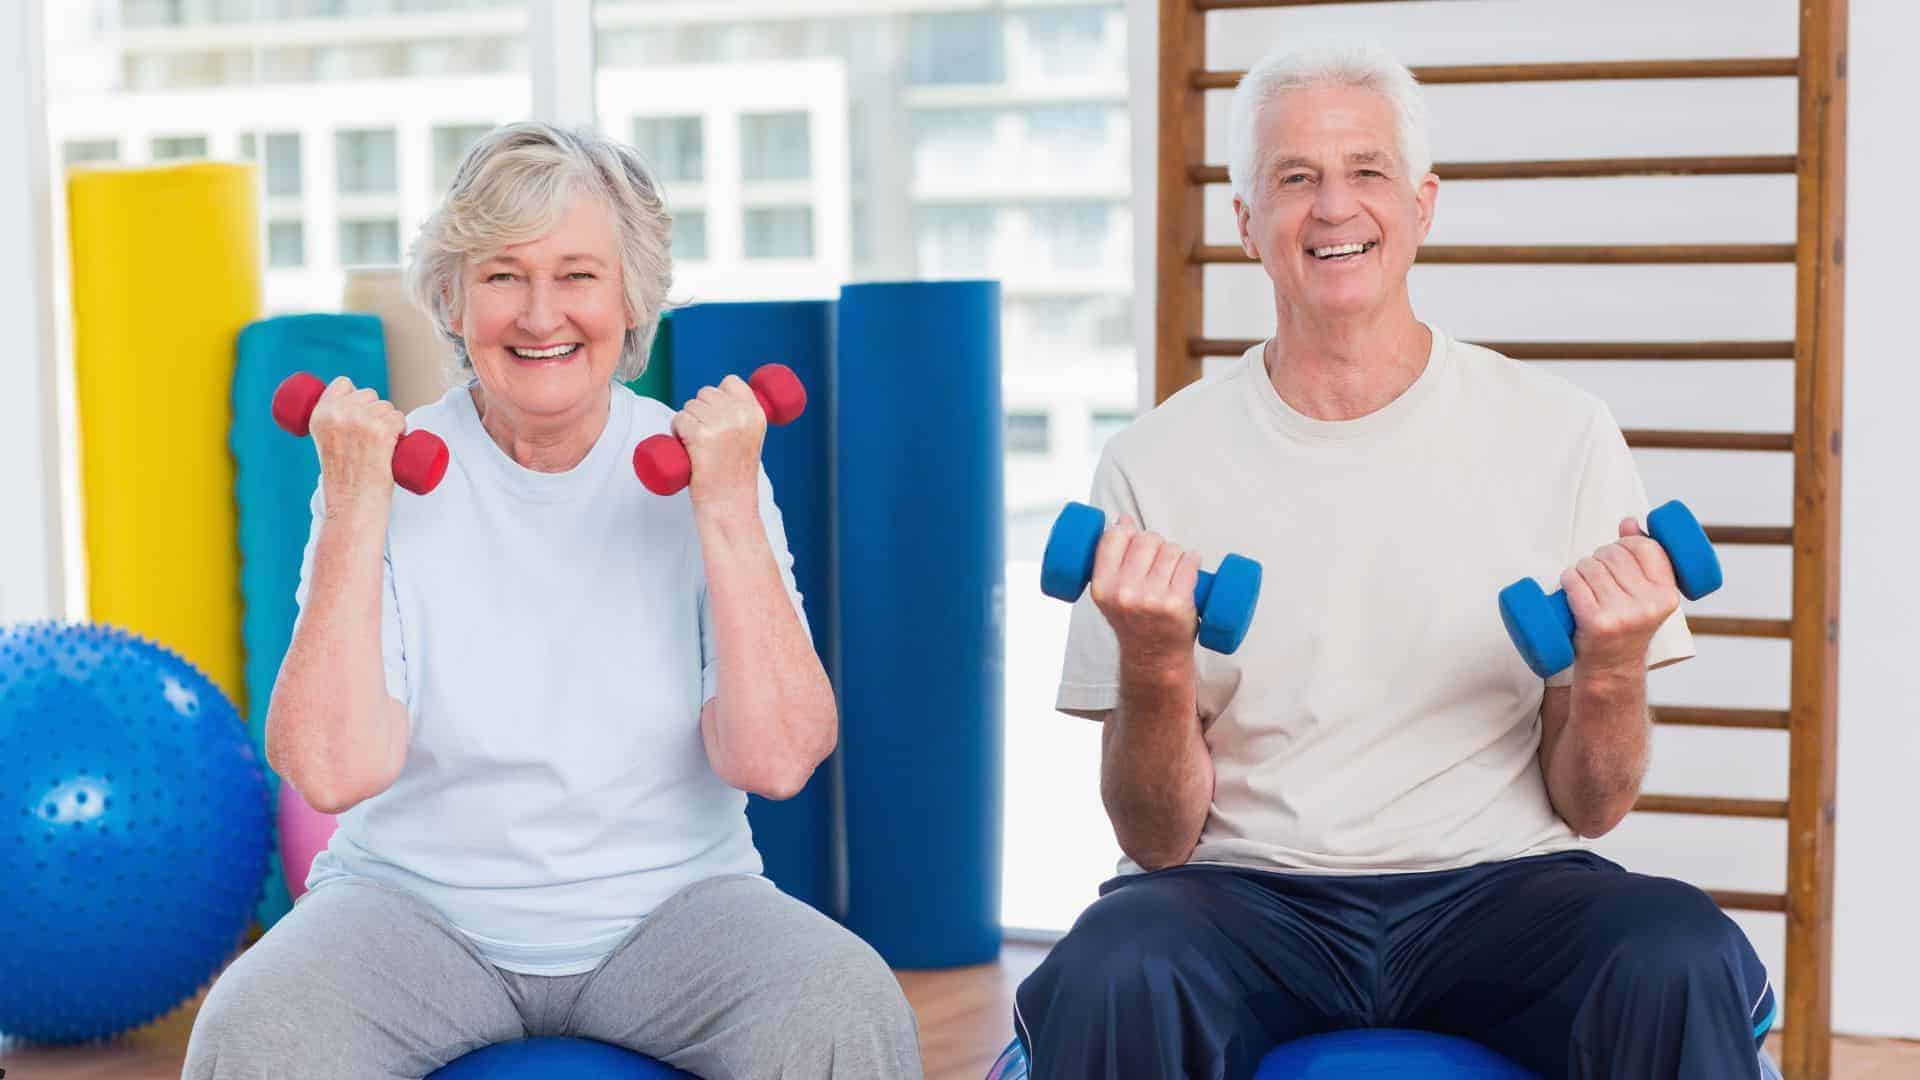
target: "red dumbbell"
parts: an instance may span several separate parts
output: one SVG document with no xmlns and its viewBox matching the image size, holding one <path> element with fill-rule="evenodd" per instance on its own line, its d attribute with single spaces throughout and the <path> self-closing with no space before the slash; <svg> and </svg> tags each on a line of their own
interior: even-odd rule
<svg viewBox="0 0 1920 1080">
<path fill-rule="evenodd" d="M 677 437 L 669 433 L 654 435 L 640 442 L 633 455 L 633 466 L 636 474 L 647 489 L 658 495 L 673 495 L 688 486 L 691 475 L 691 462 L 684 446 Z M 774 363 L 760 366 L 747 381 L 772 426 L 787 424 L 803 413 L 807 398 L 805 388 L 793 371 L 785 365 Z"/>
<path fill-rule="evenodd" d="M 433 490 L 443 478 L 449 463 L 449 450 L 439 437 L 425 430 L 414 430 L 402 434 L 395 447 L 392 460 L 392 471 L 398 485 L 413 493 L 423 495 Z M 271 410 L 276 423 L 291 434 L 302 437 L 308 436 L 311 416 L 326 387 L 320 379 L 309 373 L 298 372 L 285 379 L 274 393 Z"/>
</svg>

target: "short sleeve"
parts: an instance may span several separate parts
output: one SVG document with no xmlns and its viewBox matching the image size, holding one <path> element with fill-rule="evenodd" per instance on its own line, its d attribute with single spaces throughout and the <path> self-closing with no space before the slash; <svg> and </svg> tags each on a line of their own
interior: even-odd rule
<svg viewBox="0 0 1920 1080">
<path fill-rule="evenodd" d="M 389 696 L 403 704 L 408 703 L 407 674 L 404 646 L 390 552 L 383 544 L 381 646 L 385 683 Z M 313 561 L 324 513 L 323 487 L 317 484 L 311 503 L 311 522 L 309 536 L 301 559 L 295 599 L 299 611 L 304 612 L 309 592 Z"/>
<path fill-rule="evenodd" d="M 1619 539 L 1618 525 L 1622 519 L 1632 517 L 1644 524 L 1650 506 L 1631 452 L 1618 425 L 1605 405 L 1600 403 L 1590 432 L 1584 466 L 1575 498 L 1572 543 L 1563 564 L 1570 567 L 1599 548 Z M 1656 632 L 1648 647 L 1647 662 L 1649 669 L 1695 656 L 1696 651 L 1683 613 L 1677 610 Z M 1571 686 L 1573 672 L 1570 667 L 1546 680 L 1552 686 Z"/>
<path fill-rule="evenodd" d="M 1083 593 L 1072 609 L 1061 679 L 1056 699 L 1056 710 L 1093 713 L 1117 707 L 1119 690 L 1118 644 L 1112 628 L 1087 593 Z M 1090 499 L 1091 504 L 1106 513 L 1109 521 L 1124 513 L 1138 523 L 1141 517 L 1131 487 L 1119 465 L 1110 454 L 1104 455 L 1095 473 Z"/>
<path fill-rule="evenodd" d="M 783 518 L 776 503 L 770 479 L 762 467 L 758 480 L 760 517 L 783 585 L 803 630 L 811 636 L 811 629 L 793 571 L 794 561 L 785 535 Z M 703 704 L 715 697 L 718 687 L 718 655 L 707 585 L 703 575 L 698 600 L 698 610 L 702 668 L 701 675 L 701 700 Z"/>
</svg>

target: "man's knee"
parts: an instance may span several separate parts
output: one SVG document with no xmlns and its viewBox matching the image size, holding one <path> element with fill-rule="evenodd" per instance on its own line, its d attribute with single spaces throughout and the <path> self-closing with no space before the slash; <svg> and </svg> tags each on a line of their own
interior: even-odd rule
<svg viewBox="0 0 1920 1080">
<path fill-rule="evenodd" d="M 1602 922 L 1609 934 L 1607 965 L 1613 986 L 1674 987 L 1709 993 L 1721 991 L 1744 997 L 1765 987 L 1765 977 L 1743 931 L 1703 891 L 1679 881 L 1643 877 L 1628 899 L 1613 905 Z"/>
<path fill-rule="evenodd" d="M 1019 1010 L 1036 1015 L 1060 1004 L 1086 1004 L 1107 1012 L 1151 1011 L 1152 1003 L 1178 974 L 1180 958 L 1193 956 L 1193 940 L 1205 922 L 1208 886 L 1197 878 L 1176 875 L 1133 882 L 1106 895 L 1089 907 L 1020 987 L 1015 998 Z"/>
</svg>

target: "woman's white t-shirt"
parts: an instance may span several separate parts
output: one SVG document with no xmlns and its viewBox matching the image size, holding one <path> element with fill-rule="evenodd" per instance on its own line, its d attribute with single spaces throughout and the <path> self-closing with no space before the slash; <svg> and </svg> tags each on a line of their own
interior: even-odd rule
<svg viewBox="0 0 1920 1080">
<path fill-rule="evenodd" d="M 698 713 L 715 692 L 717 665 L 701 551 L 687 494 L 659 497 L 641 487 L 629 463 L 639 440 L 668 430 L 673 411 L 615 384 L 605 428 L 585 459 L 563 474 L 531 472 L 511 460 L 484 431 L 466 385 L 409 415 L 409 427 L 429 429 L 446 440 L 452 462 L 441 485 L 423 497 L 396 489 L 385 555 L 382 644 L 388 691 L 406 706 L 410 727 L 406 764 L 392 787 L 344 812 L 328 848 L 313 861 L 309 887 L 358 876 L 404 889 L 432 904 L 502 969 L 556 976 L 591 970 L 645 915 L 674 892 L 705 877 L 762 870 L 745 814 L 745 795 L 719 778 L 705 753 Z M 780 515 L 763 470 L 759 508 L 781 576 L 805 625 Z M 322 508 L 319 492 L 297 597 L 304 608 Z"/>
</svg>

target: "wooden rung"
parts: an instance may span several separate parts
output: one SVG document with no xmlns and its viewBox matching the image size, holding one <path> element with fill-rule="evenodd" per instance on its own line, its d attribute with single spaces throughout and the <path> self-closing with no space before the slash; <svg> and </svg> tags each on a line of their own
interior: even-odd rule
<svg viewBox="0 0 1920 1080">
<path fill-rule="evenodd" d="M 1192 0 L 1194 9 L 1202 11 L 1219 10 L 1291 7 L 1378 2 L 1398 2 L 1398 0 Z"/>
<path fill-rule="evenodd" d="M 1788 803 L 1784 800 L 1749 799 L 1708 796 L 1641 795 L 1633 809 L 1640 812 L 1733 817 L 1786 819 L 1788 813 Z"/>
<path fill-rule="evenodd" d="M 1428 265 L 1606 265 L 1794 263 L 1796 246 L 1789 244 L 1685 244 L 1681 245 L 1427 245 L 1420 249 L 1415 262 Z M 1190 261 L 1203 264 L 1253 264 L 1238 245 L 1200 245 L 1193 250 Z"/>
<path fill-rule="evenodd" d="M 1479 344 L 1514 359 L 1534 361 L 1652 361 L 1794 360 L 1794 344 L 1792 340 L 1756 341 L 1634 342 L 1483 342 Z"/>
<path fill-rule="evenodd" d="M 1791 155 L 1753 155 L 1745 156 L 1699 156 L 1434 163 L 1432 170 L 1442 180 L 1490 180 L 1749 175 L 1793 175 L 1797 169 L 1797 159 Z M 1225 165 L 1198 165 L 1189 168 L 1189 177 L 1195 185 L 1224 184 L 1231 180 Z"/>
<path fill-rule="evenodd" d="M 1512 359 L 1530 361 L 1648 361 L 1793 360 L 1795 344 L 1790 340 L 1778 341 L 1622 342 L 1475 342 Z M 1260 343 L 1260 339 L 1231 339 L 1189 338 L 1188 353 L 1191 357 L 1238 356 Z"/>
<path fill-rule="evenodd" d="M 1569 62 L 1497 65 L 1418 66 L 1411 69 L 1417 80 L 1425 84 L 1514 83 L 1553 81 L 1795 77 L 1798 73 L 1797 57 L 1692 60 Z M 1244 70 L 1195 70 L 1189 84 L 1199 90 L 1233 89 L 1244 74 Z M 1196 0 L 1199 4 L 1221 0 Z"/>
<path fill-rule="evenodd" d="M 1788 433 L 1719 432 L 1699 431 L 1627 429 L 1623 433 L 1629 446 L 1642 449 L 1668 449 L 1790 452 L 1793 448 L 1793 435 Z"/>
<path fill-rule="evenodd" d="M 1707 890 L 1708 894 L 1721 909 L 1785 913 L 1787 909 L 1787 898 L 1784 894 L 1727 890 Z"/>
<path fill-rule="evenodd" d="M 1665 725 L 1765 730 L 1788 730 L 1790 713 L 1786 710 L 1667 706 L 1654 706 L 1654 722 Z"/>
<path fill-rule="evenodd" d="M 1715 544 L 1765 546 L 1791 546 L 1793 534 L 1792 526 L 1706 525 L 1704 529 L 1709 540 Z"/>
<path fill-rule="evenodd" d="M 1790 620 L 1741 617 L 1709 616 L 1688 616 L 1687 620 L 1690 631 L 1697 636 L 1718 636 L 1787 639 L 1791 637 L 1792 624 Z"/>
</svg>

